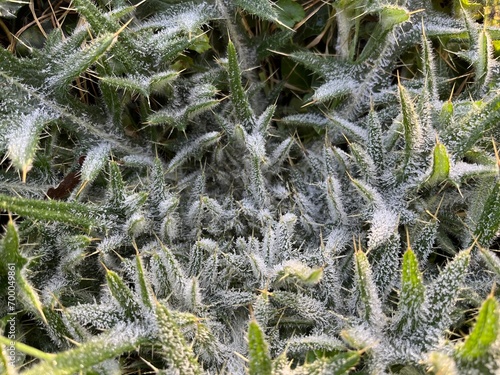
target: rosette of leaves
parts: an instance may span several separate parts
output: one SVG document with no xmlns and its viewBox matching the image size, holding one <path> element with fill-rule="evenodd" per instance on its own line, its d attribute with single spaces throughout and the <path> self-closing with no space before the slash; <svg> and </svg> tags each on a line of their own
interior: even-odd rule
<svg viewBox="0 0 500 375">
<path fill-rule="evenodd" d="M 232 20 L 239 9 L 284 27 L 275 5 L 268 1 L 162 4 L 156 13 L 114 2 L 109 9 L 83 0 L 74 3 L 84 24 L 70 35 L 53 32 L 43 48 L 22 59 L 1 50 L 3 94 L 1 135 L 3 148 L 13 167 L 2 175 L 0 207 L 24 218 L 16 224 L 10 220 L 1 244 L 2 276 L 8 263 L 16 265 L 18 331 L 19 373 L 160 373 L 343 374 L 356 372 L 422 372 L 443 358 L 459 371 L 496 370 L 498 310 L 492 286 L 498 276 L 499 262 L 489 248 L 499 228 L 496 143 L 490 140 L 498 131 L 494 66 L 489 49 L 471 39 L 481 31 L 473 22 L 428 10 L 423 24 L 406 22 L 421 4 L 416 1 L 404 8 L 377 2 L 335 3 L 340 61 L 297 52 L 291 56 L 328 81 L 313 97 L 318 106 L 309 106 L 308 112 L 273 121 L 281 109 L 272 92 L 267 98 L 243 68 L 257 56 Z M 448 19 L 446 33 L 466 38 L 478 80 L 459 98 L 441 100 L 447 87 L 443 77 L 450 73 L 437 64 L 431 39 L 440 33 L 435 17 Z M 78 169 L 77 185 L 64 202 L 42 200 L 44 193 L 71 164 Z M 416 46 L 423 57 L 412 60 L 422 73 L 396 84 L 387 74 L 407 48 Z M 229 29 L 224 57 L 213 60 L 209 43 Z M 321 97 L 321 91 L 335 90 L 340 76 L 349 75 L 346 90 Z M 467 326 L 465 311 L 482 305 L 474 327 Z M 447 343 L 449 330 L 471 332 L 466 339 Z M 354 35 L 356 48 L 343 56 L 339 48 Z M 1 346 L 2 371 L 16 372 Z M 320 136 L 302 137 L 300 127 L 313 127 Z M 371 22 L 377 27 L 372 41 L 363 40 Z M 206 38 L 207 22 L 216 30 Z M 405 226 L 410 234 L 405 241 L 401 236 Z M 342 19 L 341 10 L 356 17 Z M 74 162 L 87 155 L 79 168 Z"/>
</svg>

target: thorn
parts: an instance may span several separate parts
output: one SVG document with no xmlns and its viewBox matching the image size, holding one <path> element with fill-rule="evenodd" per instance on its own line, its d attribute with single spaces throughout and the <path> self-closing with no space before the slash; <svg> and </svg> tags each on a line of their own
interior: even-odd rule
<svg viewBox="0 0 500 375">
<path fill-rule="evenodd" d="M 410 237 L 409 233 L 408 226 L 405 226 L 406 237 L 407 241 L 407 250 L 412 250 L 411 248 Z"/>
<path fill-rule="evenodd" d="M 87 184 L 88 184 L 89 180 L 84 180 L 82 183 L 81 187 L 79 189 L 76 194 L 76 197 L 78 197 L 82 191 L 83 191 Z"/>
</svg>

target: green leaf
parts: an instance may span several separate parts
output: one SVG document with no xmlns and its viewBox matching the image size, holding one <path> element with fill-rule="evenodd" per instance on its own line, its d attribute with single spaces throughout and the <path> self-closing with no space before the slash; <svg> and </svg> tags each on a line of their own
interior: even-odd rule
<svg viewBox="0 0 500 375">
<path fill-rule="evenodd" d="M 471 110 L 457 120 L 456 124 L 445 129 L 445 133 L 443 136 L 443 141 L 448 147 L 449 152 L 453 157 L 455 161 L 461 160 L 467 151 L 468 151 L 486 134 L 497 127 L 500 120 L 500 96 L 497 92 L 494 97 L 484 102 L 483 101 L 471 102 Z"/>
<path fill-rule="evenodd" d="M 341 353 L 330 357 L 318 358 L 311 363 L 303 366 L 303 368 L 298 368 L 298 374 L 317 375 L 347 375 L 354 368 L 361 359 L 361 355 L 357 352 L 347 352 L 345 353 Z"/>
<path fill-rule="evenodd" d="M 88 228 L 100 225 L 101 220 L 96 212 L 81 204 L 74 202 L 70 203 L 52 200 L 50 201 L 45 201 L 33 199 L 11 197 L 6 195 L 0 194 L 0 208 L 29 218 L 45 221 L 53 221 Z"/>
<path fill-rule="evenodd" d="M 423 278 L 418 266 L 418 262 L 414 252 L 409 246 L 403 257 L 400 300 L 398 308 L 398 314 L 396 321 L 395 328 L 397 332 L 396 335 L 399 335 L 401 331 L 406 332 L 414 330 L 419 322 L 419 311 L 424 301 L 425 288 L 423 282 Z"/>
<path fill-rule="evenodd" d="M 117 19 L 121 14 L 105 14 L 92 2 L 88 0 L 75 0 L 74 6 L 75 5 L 79 13 L 83 15 L 93 30 L 97 35 L 103 35 L 106 33 L 118 33 L 121 27 Z M 118 58 L 119 61 L 125 66 L 127 71 L 133 71 L 140 63 L 135 53 L 136 49 L 134 44 L 126 33 L 122 33 L 120 43 L 116 44 L 113 50 L 113 56 Z M 123 16 L 129 13 L 130 6 L 120 12 Z"/>
<path fill-rule="evenodd" d="M 495 237 L 500 228 L 500 179 L 497 177 L 491 190 L 484 204 L 483 209 L 475 230 L 474 235 L 479 245 L 484 247 L 488 247 L 490 243 Z"/>
<path fill-rule="evenodd" d="M 138 292 L 141 298 L 141 302 L 145 307 L 152 308 L 153 306 L 152 299 L 153 301 L 154 296 L 149 279 L 144 266 L 141 255 L 137 251 L 136 258 L 136 276 L 137 280 L 136 283 Z"/>
<path fill-rule="evenodd" d="M 431 174 L 425 182 L 426 186 L 433 187 L 446 180 L 450 172 L 450 159 L 447 152 L 446 148 L 443 144 L 438 141 L 434 148 L 433 153 L 433 159 L 432 170 Z"/>
<path fill-rule="evenodd" d="M 299 261 L 291 260 L 284 263 L 283 267 L 277 274 L 277 282 L 280 283 L 285 280 L 290 279 L 301 284 L 305 286 L 312 286 L 317 284 L 321 279 L 323 275 L 323 268 L 311 268 Z"/>
<path fill-rule="evenodd" d="M 141 306 L 136 302 L 136 297 L 118 274 L 111 270 L 106 269 L 106 280 L 111 294 L 118 303 L 123 310 L 127 318 L 133 321 L 137 319 L 141 319 L 142 315 Z"/>
<path fill-rule="evenodd" d="M 380 12 L 380 21 L 384 31 L 388 31 L 392 29 L 396 25 L 404 22 L 409 20 L 410 16 L 409 12 L 404 8 L 393 6 L 384 6 Z"/>
<path fill-rule="evenodd" d="M 272 363 L 267 343 L 264 336 L 264 333 L 256 321 L 252 320 L 249 325 L 248 334 L 249 358 L 249 375 L 272 375 Z"/>
<path fill-rule="evenodd" d="M 371 267 L 365 254 L 360 248 L 354 255 L 356 289 L 359 294 L 359 300 L 361 309 L 360 314 L 362 314 L 361 318 L 368 323 L 377 327 L 384 324 L 385 317 L 382 311 L 381 301 L 380 301 L 375 284 L 373 281 Z"/>
<path fill-rule="evenodd" d="M 202 370 L 195 357 L 190 346 L 186 342 L 182 333 L 172 315 L 168 309 L 159 303 L 156 308 L 156 318 L 159 330 L 158 341 L 161 346 L 161 353 L 164 357 L 179 374 L 186 375 L 195 375 L 202 374 Z"/>
<path fill-rule="evenodd" d="M 90 370 L 93 366 L 105 361 L 116 357 L 128 351 L 132 351 L 146 340 L 135 332 L 134 327 L 128 326 L 123 326 L 115 332 L 100 336 L 93 340 L 88 341 L 75 348 L 57 354 L 47 353 L 43 353 L 42 361 L 32 366 L 21 374 L 26 375 L 38 375 L 42 374 L 61 375 L 72 375 L 80 372 L 83 370 Z M 28 348 L 33 350 L 24 350 L 28 346 L 16 344 L 17 349 L 26 353 L 32 355 L 34 348 Z"/>
<path fill-rule="evenodd" d="M 399 91 L 399 96 L 403 119 L 402 121 L 405 143 L 403 169 L 402 167 L 403 179 L 406 179 L 410 169 L 412 160 L 416 157 L 416 154 L 420 151 L 423 144 L 423 137 L 419 119 L 416 112 L 413 104 L 405 88 L 400 84 L 398 85 Z"/>
<path fill-rule="evenodd" d="M 278 15 L 273 6 L 273 3 L 268 0 L 235 0 L 234 3 L 239 7 L 249 13 L 257 16 L 263 19 L 268 21 L 275 22 L 286 27 L 286 25 L 279 20 Z"/>
<path fill-rule="evenodd" d="M 29 262 L 21 253 L 19 247 L 19 237 L 16 226 L 12 220 L 9 220 L 5 229 L 5 235 L 2 240 L 2 244 L 0 256 L 2 265 L 15 264 L 16 269 L 21 269 Z"/>
<path fill-rule="evenodd" d="M 297 23 L 301 21 L 301 20 L 305 18 L 305 12 L 303 8 L 300 4 L 293 0 L 279 0 L 275 3 L 277 7 L 277 14 L 280 21 L 285 25 L 291 28 Z"/>
<path fill-rule="evenodd" d="M 110 172 L 109 177 L 109 197 L 108 199 L 110 204 L 113 209 L 118 209 L 123 207 L 125 199 L 125 187 L 123 179 L 118 163 L 114 161 L 109 161 L 109 168 Z"/>
<path fill-rule="evenodd" d="M 47 324 L 46 318 L 43 312 L 43 306 L 36 291 L 29 282 L 24 275 L 24 267 L 29 261 L 21 254 L 19 246 L 20 242 L 17 229 L 12 220 L 10 220 L 7 224 L 5 236 L 2 240 L 2 245 L 0 249 L 0 254 L 2 259 L 1 263 L 7 275 L 7 271 L 15 280 L 15 284 L 9 275 L 9 283 L 14 283 L 17 291 L 17 294 L 23 298 L 26 309 L 39 316 L 43 322 Z"/>
<path fill-rule="evenodd" d="M 211 49 L 212 49 L 208 35 L 204 33 L 202 33 L 192 40 L 192 42 L 189 47 L 189 49 L 201 54 Z"/>
<path fill-rule="evenodd" d="M 43 322 L 48 325 L 47 320 L 44 314 L 43 310 L 43 306 L 41 302 L 37 292 L 31 284 L 22 273 L 22 270 L 16 268 L 16 283 L 17 289 L 19 294 L 23 297 L 27 304 L 26 308 L 30 311 L 36 315 L 38 315 Z"/>
<path fill-rule="evenodd" d="M 485 262 L 487 267 L 493 272 L 495 273 L 497 277 L 500 277 L 500 260 L 497 254 L 490 250 L 486 249 L 484 249 L 480 247 L 479 249 L 481 256 Z"/>
<path fill-rule="evenodd" d="M 228 77 L 235 113 L 237 117 L 242 123 L 247 131 L 251 131 L 255 126 L 254 115 L 242 84 L 241 77 L 241 73 L 235 47 L 233 43 L 229 41 L 227 49 L 228 53 Z M 267 0 L 263 1 L 267 3 Z"/>
<path fill-rule="evenodd" d="M 424 69 L 423 69 L 425 84 L 424 88 L 425 95 L 422 96 L 422 100 L 428 103 L 434 101 L 438 99 L 438 95 L 436 79 L 435 74 L 436 70 L 434 60 L 432 47 L 432 43 L 426 37 L 425 33 L 423 33 L 422 38 L 422 61 Z"/>
<path fill-rule="evenodd" d="M 477 320 L 472 329 L 472 331 L 463 344 L 456 350 L 455 355 L 462 360 L 471 361 L 477 358 L 489 355 L 489 351 L 493 344 L 497 340 L 500 328 L 500 319 L 498 303 L 493 295 L 490 295 L 482 304 Z"/>
</svg>

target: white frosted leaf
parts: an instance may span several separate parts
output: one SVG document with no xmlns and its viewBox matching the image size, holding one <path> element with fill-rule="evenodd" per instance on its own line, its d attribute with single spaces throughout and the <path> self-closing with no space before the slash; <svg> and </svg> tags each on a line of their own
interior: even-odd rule
<svg viewBox="0 0 500 375">
<path fill-rule="evenodd" d="M 39 109 L 37 109 L 26 115 L 22 115 L 18 118 L 14 120 L 14 124 L 9 125 L 12 129 L 7 135 L 7 149 L 8 155 L 12 163 L 18 170 L 22 171 L 22 180 L 26 181 L 26 174 L 32 167 L 36 152 L 39 139 L 44 126 L 51 118 L 49 114 Z"/>
<path fill-rule="evenodd" d="M 370 230 L 368 238 L 368 248 L 371 249 L 381 245 L 382 244 L 387 241 L 393 236 L 397 229 L 399 222 L 398 214 L 395 212 L 384 207 L 375 209 L 371 222 Z"/>
<path fill-rule="evenodd" d="M 87 152 L 85 160 L 80 170 L 81 179 L 84 181 L 91 182 L 96 178 L 98 174 L 104 167 L 109 157 L 110 149 L 110 145 L 106 143 L 103 143 L 93 148 Z"/>
</svg>

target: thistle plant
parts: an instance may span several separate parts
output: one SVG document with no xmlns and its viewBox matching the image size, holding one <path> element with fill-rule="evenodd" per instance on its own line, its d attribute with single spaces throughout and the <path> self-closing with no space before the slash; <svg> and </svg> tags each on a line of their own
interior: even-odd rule
<svg viewBox="0 0 500 375">
<path fill-rule="evenodd" d="M 0 145 L 4 158 L 0 181 L 0 207 L 6 218 L 0 249 L 0 317 L 0 372 L 8 374 L 235 374 L 496 374 L 500 366 L 498 283 L 500 263 L 496 253 L 500 228 L 499 71 L 495 58 L 498 33 L 494 15 L 496 4 L 460 2 L 444 5 L 415 0 L 403 2 L 367 1 L 304 2 L 288 0 L 144 2 L 75 0 L 61 19 L 62 7 L 54 9 L 53 25 L 46 30 L 33 9 L 33 24 L 46 34 L 41 44 L 32 43 L 15 24 L 25 8 L 9 3 L 0 6 L 10 48 L 0 48 Z"/>
</svg>

